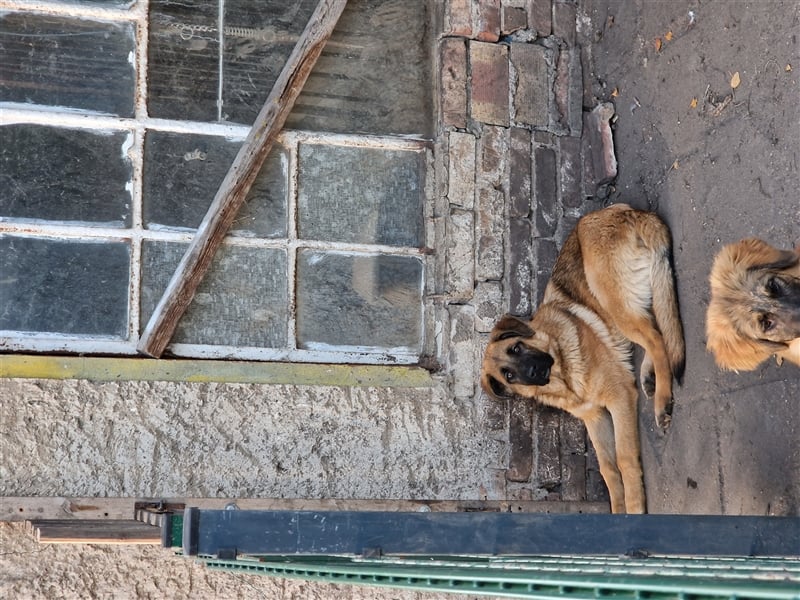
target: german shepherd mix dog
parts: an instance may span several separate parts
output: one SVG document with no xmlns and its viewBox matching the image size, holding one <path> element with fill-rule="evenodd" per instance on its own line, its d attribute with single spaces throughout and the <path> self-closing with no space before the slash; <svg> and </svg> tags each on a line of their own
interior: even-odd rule
<svg viewBox="0 0 800 600">
<path fill-rule="evenodd" d="M 641 383 L 648 397 L 654 397 L 656 420 L 660 427 L 668 427 L 671 417 L 673 377 L 681 378 L 684 365 L 684 341 L 670 260 L 671 246 L 669 229 L 655 214 L 636 210 L 621 203 L 584 216 L 567 239 L 557 259 L 540 307 L 528 322 L 506 314 L 492 330 L 482 365 L 481 386 L 492 398 L 524 397 L 565 410 L 584 421 L 598 457 L 601 473 L 609 490 L 612 512 L 644 513 L 646 506 L 640 458 L 637 409 L 637 390 L 631 355 L 633 341 L 646 350 L 641 369 Z"/>
<path fill-rule="evenodd" d="M 738 371 L 752 370 L 774 354 L 780 365 L 784 358 L 800 366 L 800 246 L 794 250 L 778 250 L 760 239 L 750 238 L 723 247 L 714 260 L 710 276 L 711 298 L 708 306 L 706 323 L 707 347 L 714 355 L 717 365 L 724 369 Z"/>
</svg>

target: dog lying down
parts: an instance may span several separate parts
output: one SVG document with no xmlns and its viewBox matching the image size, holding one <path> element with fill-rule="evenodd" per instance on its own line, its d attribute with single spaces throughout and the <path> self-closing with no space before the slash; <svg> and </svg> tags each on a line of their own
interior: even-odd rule
<svg viewBox="0 0 800 600">
<path fill-rule="evenodd" d="M 684 363 L 684 342 L 670 261 L 671 242 L 668 228 L 655 214 L 632 209 L 621 203 L 584 216 L 567 239 L 557 259 L 541 305 L 530 320 L 507 315 L 500 319 L 490 334 L 481 369 L 481 386 L 491 398 L 523 397 L 565 410 L 584 421 L 598 457 L 600 471 L 609 490 L 612 512 L 642 513 L 647 508 L 641 470 L 637 407 L 638 394 L 631 356 L 632 341 L 646 350 L 641 369 L 641 386 L 654 401 L 656 420 L 662 428 L 670 424 L 673 377 L 680 378 Z"/>
<path fill-rule="evenodd" d="M 759 239 L 749 238 L 723 247 L 715 258 L 710 275 L 711 296 L 707 312 L 706 326 L 707 348 L 713 353 L 717 365 L 725 370 L 742 371 L 753 370 L 774 354 L 780 365 L 784 359 L 800 366 L 800 246 L 794 250 L 779 250 Z"/>
</svg>

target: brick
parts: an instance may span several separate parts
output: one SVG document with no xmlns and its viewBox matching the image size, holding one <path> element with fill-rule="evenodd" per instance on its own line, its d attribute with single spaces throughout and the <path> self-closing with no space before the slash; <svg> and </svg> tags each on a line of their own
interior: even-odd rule
<svg viewBox="0 0 800 600">
<path fill-rule="evenodd" d="M 504 264 L 505 198 L 503 192 L 491 187 L 480 187 L 477 191 L 476 201 L 477 205 L 477 244 L 475 274 L 477 280 L 498 280 L 502 278 L 504 270 Z"/>
<path fill-rule="evenodd" d="M 561 203 L 566 208 L 579 208 L 582 203 L 582 185 L 583 165 L 581 151 L 581 141 L 579 137 L 559 137 L 559 178 L 561 193 Z"/>
<path fill-rule="evenodd" d="M 455 132 L 451 132 L 448 136 L 449 141 L 448 156 L 449 160 L 448 177 L 448 200 L 453 205 L 471 210 L 474 206 L 476 157 L 476 140 L 472 134 Z"/>
<path fill-rule="evenodd" d="M 532 228 L 529 218 L 511 218 L 509 222 L 508 242 L 509 246 L 509 262 L 506 275 L 509 306 L 509 312 L 518 315 L 526 315 L 532 312 L 531 291 L 533 280 L 532 247 Z"/>
<path fill-rule="evenodd" d="M 575 46 L 576 36 L 576 7 L 573 3 L 556 0 L 553 5 L 552 29 L 555 36 L 560 38 L 570 47 Z"/>
<path fill-rule="evenodd" d="M 533 471 L 534 480 L 540 487 L 551 489 L 558 485 L 561 479 L 560 450 L 560 415 L 558 410 L 545 406 L 538 406 L 534 417 L 535 447 L 534 456 L 535 460 Z"/>
<path fill-rule="evenodd" d="M 484 123 L 503 126 L 508 126 L 510 118 L 509 111 L 509 79 L 508 46 L 501 44 L 492 44 L 483 42 L 471 41 L 469 45 L 469 57 L 472 76 L 471 81 L 471 102 L 470 111 L 471 117 L 477 121 Z"/>
<path fill-rule="evenodd" d="M 472 297 L 475 275 L 475 263 L 474 248 L 475 244 L 474 219 L 472 211 L 453 209 L 449 217 L 446 229 L 446 269 L 447 293 L 455 300 L 468 300 Z"/>
<path fill-rule="evenodd" d="M 611 182 L 617 175 L 617 161 L 615 155 L 613 137 L 610 121 L 614 114 L 614 105 L 610 103 L 602 103 L 586 114 L 585 122 L 586 126 L 586 135 L 584 136 L 587 141 L 595 184 L 604 185 Z"/>
<path fill-rule="evenodd" d="M 478 40 L 488 42 L 495 42 L 499 41 L 501 22 L 500 0 L 475 0 L 477 3 L 477 16 L 474 37 Z"/>
<path fill-rule="evenodd" d="M 466 41 L 461 38 L 443 38 L 440 43 L 440 58 L 441 62 L 440 81 L 442 120 L 443 125 L 465 129 L 467 120 L 467 52 Z"/>
<path fill-rule="evenodd" d="M 583 78 L 580 49 L 563 47 L 558 55 L 556 71 L 553 87 L 553 99 L 552 122 L 551 127 L 554 131 L 580 137 L 582 132 L 583 122 L 582 108 L 583 100 Z"/>
<path fill-rule="evenodd" d="M 535 213 L 534 222 L 535 226 L 534 233 L 537 237 L 553 237 L 558 223 L 558 195 L 556 163 L 556 154 L 552 148 L 536 147 L 534 151 L 533 186 L 533 206 Z"/>
<path fill-rule="evenodd" d="M 475 334 L 474 329 L 474 309 L 468 305 L 450 305 L 448 309 L 450 320 L 450 330 L 449 363 L 450 371 L 453 375 L 453 391 L 456 398 L 470 398 L 474 396 L 475 388 L 476 353 L 474 343 Z"/>
<path fill-rule="evenodd" d="M 528 29 L 528 22 L 527 13 L 524 7 L 509 5 L 504 1 L 501 8 L 501 35 L 508 35 L 520 30 Z"/>
<path fill-rule="evenodd" d="M 530 131 L 520 128 L 512 128 L 510 135 L 509 182 L 509 217 L 526 217 L 530 214 L 532 187 L 532 148 Z"/>
<path fill-rule="evenodd" d="M 547 127 L 549 113 L 548 109 L 550 92 L 550 70 L 548 66 L 548 50 L 541 45 L 516 42 L 511 44 L 510 59 L 516 74 L 516 85 L 513 96 L 514 117 L 517 122 L 541 128 Z"/>
<path fill-rule="evenodd" d="M 510 134 L 509 129 L 485 125 L 482 129 L 482 134 L 478 142 L 480 162 L 476 175 L 477 182 L 482 181 L 496 188 L 504 186 L 506 182 L 507 156 L 510 142 Z"/>
<path fill-rule="evenodd" d="M 608 502 L 609 498 L 608 491 L 599 469 L 599 465 L 595 451 L 590 443 L 587 448 L 586 465 L 586 501 Z"/>
<path fill-rule="evenodd" d="M 510 134 L 509 129 L 485 125 L 478 141 L 478 165 L 476 171 L 476 193 L 477 233 L 476 276 L 478 280 L 500 280 L 503 275 L 504 232 L 506 227 L 507 183 L 507 162 Z"/>
<path fill-rule="evenodd" d="M 447 9 L 445 17 L 444 33 L 447 35 L 471 37 L 473 32 L 472 23 L 472 0 L 449 0 L 447 3 Z"/>
<path fill-rule="evenodd" d="M 561 414 L 560 433 L 561 471 L 561 496 L 563 501 L 578 501 L 585 500 L 586 494 L 586 472 L 585 441 L 585 429 L 580 420 L 566 413 Z"/>
<path fill-rule="evenodd" d="M 531 290 L 533 308 L 532 313 L 541 303 L 545 289 L 549 280 L 556 260 L 558 255 L 558 248 L 555 241 L 550 239 L 533 239 L 532 244 L 533 282 Z"/>
<path fill-rule="evenodd" d="M 552 0 L 530 0 L 528 11 L 529 15 L 529 26 L 536 30 L 539 37 L 548 37 L 552 31 Z"/>
<path fill-rule="evenodd" d="M 495 438 L 495 434 L 499 434 L 503 436 L 496 439 L 508 440 L 508 405 L 507 401 L 501 400 L 495 400 L 491 398 L 484 393 L 482 393 L 484 412 L 484 418 L 485 430 L 489 433 L 491 437 Z M 488 344 L 488 335 L 486 339 Z"/>
<path fill-rule="evenodd" d="M 472 304 L 475 308 L 475 331 L 482 333 L 486 333 L 490 332 L 497 320 L 505 311 L 503 308 L 503 287 L 499 281 L 483 281 L 476 284 L 472 302 Z"/>
<path fill-rule="evenodd" d="M 529 399 L 519 399 L 510 400 L 509 423 L 509 465 L 506 474 L 506 480 L 517 482 L 525 482 L 530 480 L 532 473 L 533 463 L 532 405 Z"/>
</svg>

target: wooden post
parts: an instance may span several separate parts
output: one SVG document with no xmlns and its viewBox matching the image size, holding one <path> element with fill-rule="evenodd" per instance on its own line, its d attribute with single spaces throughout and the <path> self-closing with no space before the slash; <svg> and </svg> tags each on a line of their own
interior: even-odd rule
<svg viewBox="0 0 800 600">
<path fill-rule="evenodd" d="M 191 302 L 200 283 L 245 199 L 262 165 L 345 7 L 347 0 L 321 0 L 306 26 L 220 187 L 189 248 L 179 264 L 146 327 L 137 347 L 138 352 L 154 357 L 160 357 L 170 340 L 179 321 Z"/>
</svg>

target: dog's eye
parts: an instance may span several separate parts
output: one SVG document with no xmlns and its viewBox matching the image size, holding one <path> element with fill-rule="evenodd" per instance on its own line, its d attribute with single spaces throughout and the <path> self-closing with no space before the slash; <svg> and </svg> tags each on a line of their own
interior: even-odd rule
<svg viewBox="0 0 800 600">
<path fill-rule="evenodd" d="M 504 370 L 503 374 L 507 382 L 512 383 L 515 379 L 515 375 L 512 371 L 508 370 Z"/>
<path fill-rule="evenodd" d="M 522 352 L 522 346 L 520 341 L 513 346 L 511 348 L 512 353 L 516 354 L 520 354 L 521 350 Z"/>
<path fill-rule="evenodd" d="M 775 327 L 775 322 L 772 317 L 772 316 L 768 314 L 763 314 L 760 319 L 760 323 L 761 327 L 764 332 L 768 332 Z"/>
<path fill-rule="evenodd" d="M 776 277 L 772 277 L 767 281 L 766 286 L 766 290 L 770 296 L 775 297 L 782 295 L 782 287 Z"/>
</svg>

